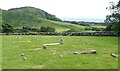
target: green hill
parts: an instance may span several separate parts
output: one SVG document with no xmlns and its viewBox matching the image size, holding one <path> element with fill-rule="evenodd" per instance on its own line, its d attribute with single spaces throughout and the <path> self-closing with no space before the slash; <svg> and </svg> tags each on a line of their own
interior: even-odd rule
<svg viewBox="0 0 120 71">
<path fill-rule="evenodd" d="M 13 26 L 13 28 L 22 28 L 22 27 L 27 25 L 28 26 L 38 28 L 42 26 L 50 27 L 54 27 L 58 33 L 59 32 L 65 31 L 71 29 L 76 29 L 78 31 L 84 30 L 82 29 L 85 28 L 85 27 L 77 25 L 64 22 L 60 22 L 62 21 L 54 15 L 52 15 L 40 9 L 39 9 L 32 7 L 22 7 L 20 8 L 15 8 L 7 10 L 2 10 L 2 19 L 9 24 Z"/>
<path fill-rule="evenodd" d="M 17 25 L 15 24 L 19 25 L 20 23 L 20 25 L 24 23 L 25 24 L 29 24 L 27 23 L 31 24 L 30 23 L 32 24 L 37 23 L 39 22 L 39 18 L 43 18 L 53 20 L 60 21 L 60 19 L 55 16 L 48 13 L 40 9 L 39 9 L 32 7 L 22 7 L 20 8 L 15 8 L 7 10 L 3 10 L 2 12 L 3 20 L 14 25 Z"/>
</svg>

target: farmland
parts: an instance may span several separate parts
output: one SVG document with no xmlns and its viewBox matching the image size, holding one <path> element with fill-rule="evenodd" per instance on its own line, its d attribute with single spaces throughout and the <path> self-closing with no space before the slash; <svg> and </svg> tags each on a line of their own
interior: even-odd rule
<svg viewBox="0 0 120 71">
<path fill-rule="evenodd" d="M 117 69 L 118 67 L 118 59 L 111 56 L 110 54 L 113 53 L 118 54 L 118 39 L 117 37 L 105 36 L 83 36 L 50 36 L 32 35 L 13 35 L 5 36 L 5 35 L 1 37 L 0 38 L 2 38 L 2 68 L 5 69 L 44 69 Z M 72 54 L 77 51 L 91 50 L 92 48 L 98 52 L 95 54 Z M 64 40 L 64 44 L 62 45 L 47 46 L 47 49 L 43 49 L 43 44 L 54 43 L 59 42 L 62 37 Z M 24 54 L 26 58 L 24 61 L 21 55 L 22 54 Z"/>
</svg>

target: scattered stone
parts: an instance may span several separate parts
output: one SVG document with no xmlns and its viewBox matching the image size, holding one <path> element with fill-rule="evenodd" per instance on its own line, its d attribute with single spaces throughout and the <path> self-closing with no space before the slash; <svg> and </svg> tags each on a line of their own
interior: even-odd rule
<svg viewBox="0 0 120 71">
<path fill-rule="evenodd" d="M 81 54 L 96 54 L 97 53 L 96 50 L 89 50 L 85 51 L 82 51 Z"/>
<path fill-rule="evenodd" d="M 51 43 L 49 44 L 44 44 L 42 45 L 50 46 L 55 45 L 59 45 L 61 43 Z"/>
<path fill-rule="evenodd" d="M 56 54 L 56 51 L 54 50 L 52 50 L 52 54 Z"/>
<path fill-rule="evenodd" d="M 32 41 L 27 41 L 30 42 Z"/>
<path fill-rule="evenodd" d="M 60 57 L 63 57 L 63 55 L 60 55 Z"/>
<path fill-rule="evenodd" d="M 117 54 L 111 53 L 111 56 L 117 58 L 119 56 Z"/>
<path fill-rule="evenodd" d="M 17 41 L 20 42 L 32 42 L 30 41 Z"/>
<path fill-rule="evenodd" d="M 77 52 L 72 53 L 74 54 L 96 54 L 97 53 L 96 50 L 85 50 L 87 51 Z"/>
<path fill-rule="evenodd" d="M 27 58 L 25 57 L 23 57 L 23 60 L 27 60 Z"/>
<path fill-rule="evenodd" d="M 42 48 L 37 48 L 35 49 L 31 49 L 34 50 L 42 50 Z"/>
<path fill-rule="evenodd" d="M 62 44 L 64 43 L 64 39 L 62 37 L 59 43 L 55 43 L 47 44 L 43 44 L 43 49 L 46 49 L 46 46 L 49 46 Z"/>
<path fill-rule="evenodd" d="M 43 49 L 46 49 L 47 46 L 59 45 L 61 43 L 52 43 L 50 44 L 43 44 Z"/>
<path fill-rule="evenodd" d="M 46 49 L 46 45 L 43 45 L 43 49 Z"/>
<path fill-rule="evenodd" d="M 25 56 L 26 55 L 22 53 L 21 56 Z"/>
<path fill-rule="evenodd" d="M 62 37 L 59 43 L 61 44 L 64 44 L 64 39 Z"/>
<path fill-rule="evenodd" d="M 55 53 L 53 52 L 53 54 L 57 54 Z"/>
<path fill-rule="evenodd" d="M 74 52 L 74 54 L 78 54 L 78 52 Z"/>
<path fill-rule="evenodd" d="M 21 39 L 23 37 L 16 37 L 17 39 Z"/>
</svg>

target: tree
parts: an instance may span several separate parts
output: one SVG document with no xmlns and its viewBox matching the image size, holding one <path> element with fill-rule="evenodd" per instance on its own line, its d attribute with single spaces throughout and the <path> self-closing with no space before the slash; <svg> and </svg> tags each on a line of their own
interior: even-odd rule
<svg viewBox="0 0 120 71">
<path fill-rule="evenodd" d="M 40 32 L 55 32 L 55 28 L 49 27 L 43 27 L 43 25 L 40 29 Z"/>
<path fill-rule="evenodd" d="M 41 26 L 43 27 L 40 28 L 40 32 L 46 32 L 46 27 Z"/>
<path fill-rule="evenodd" d="M 46 30 L 48 32 L 55 32 L 55 28 L 49 27 L 47 27 Z"/>
<path fill-rule="evenodd" d="M 5 33 L 13 33 L 13 27 L 10 25 L 3 21 L 2 22 L 2 28 L 3 28 L 2 32 Z"/>
<path fill-rule="evenodd" d="M 107 15 L 106 18 L 105 23 L 109 24 L 108 25 L 105 30 L 108 31 L 120 31 L 120 0 L 119 1 L 116 5 L 114 2 L 110 2 L 110 6 L 105 9 L 108 9 L 112 14 L 111 15 Z"/>
<path fill-rule="evenodd" d="M 27 32 L 25 33 L 29 32 L 30 28 L 29 26 L 23 26 L 22 28 L 22 32 Z"/>
</svg>

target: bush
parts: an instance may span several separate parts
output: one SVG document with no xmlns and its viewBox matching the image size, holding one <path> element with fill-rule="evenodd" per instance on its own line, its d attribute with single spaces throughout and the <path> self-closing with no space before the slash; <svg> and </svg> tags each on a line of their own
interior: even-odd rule
<svg viewBox="0 0 120 71">
<path fill-rule="evenodd" d="M 3 28 L 2 32 L 5 33 L 13 33 L 14 31 L 12 26 L 7 23 L 3 21 L 2 24 L 2 30 Z"/>
<path fill-rule="evenodd" d="M 43 25 L 40 29 L 40 32 L 55 32 L 55 28 L 49 27 L 43 27 Z"/>
</svg>

